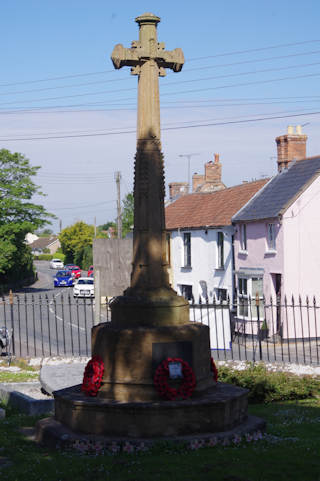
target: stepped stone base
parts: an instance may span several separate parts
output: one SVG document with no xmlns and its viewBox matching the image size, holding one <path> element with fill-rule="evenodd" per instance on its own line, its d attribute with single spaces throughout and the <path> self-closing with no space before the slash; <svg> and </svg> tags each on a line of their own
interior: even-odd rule
<svg viewBox="0 0 320 481">
<path fill-rule="evenodd" d="M 248 416 L 244 422 L 232 429 L 225 431 L 204 434 L 196 433 L 192 435 L 169 437 L 143 438 L 113 437 L 115 436 L 84 434 L 75 432 L 53 418 L 46 418 L 39 421 L 36 428 L 36 434 L 35 438 L 38 443 L 45 445 L 51 448 L 81 449 L 81 447 L 87 447 L 87 451 L 94 450 L 97 445 L 104 450 L 113 454 L 120 451 L 127 442 L 138 449 L 142 444 L 144 449 L 162 441 L 178 443 L 190 443 L 193 441 L 198 440 L 208 446 L 213 446 L 219 443 L 222 444 L 226 441 L 232 443 L 236 436 L 240 437 L 252 433 L 265 431 L 265 421 L 255 416 Z M 114 445 L 118 446 L 115 452 Z"/>
<path fill-rule="evenodd" d="M 77 433 L 91 434 L 111 437 L 142 438 L 160 438 L 211 433 L 226 431 L 239 426 L 247 420 L 247 390 L 232 385 L 217 383 L 217 385 L 202 393 L 198 394 L 191 399 L 179 401 L 135 402 L 128 403 L 111 401 L 101 398 L 90 398 L 80 391 L 80 385 L 55 392 L 55 413 L 54 420 Z M 44 434 L 40 432 L 44 429 L 40 423 L 38 427 L 38 439 L 42 439 Z"/>
</svg>

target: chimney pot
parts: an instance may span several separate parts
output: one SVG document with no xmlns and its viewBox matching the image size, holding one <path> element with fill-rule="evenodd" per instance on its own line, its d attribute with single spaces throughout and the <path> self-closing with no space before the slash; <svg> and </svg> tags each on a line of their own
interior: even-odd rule
<svg viewBox="0 0 320 481">
<path fill-rule="evenodd" d="M 298 160 L 296 161 L 306 158 L 306 149 L 307 135 L 303 134 L 302 133 L 301 125 L 297 125 L 295 130 L 293 126 L 288 126 L 287 134 L 279 136 L 275 139 L 277 144 L 277 149 L 278 157 L 277 155 L 278 172 L 281 172 L 283 169 L 288 168 L 288 164 L 294 160 L 292 159 Z"/>
</svg>

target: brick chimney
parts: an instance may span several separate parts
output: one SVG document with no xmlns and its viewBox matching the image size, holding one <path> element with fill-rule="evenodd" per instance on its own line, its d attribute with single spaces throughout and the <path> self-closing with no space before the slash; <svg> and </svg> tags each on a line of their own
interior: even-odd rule
<svg viewBox="0 0 320 481">
<path fill-rule="evenodd" d="M 220 162 L 219 161 L 219 154 L 214 154 L 214 162 L 210 161 L 209 162 L 205 164 L 205 182 L 213 182 L 217 183 L 221 182 L 221 172 L 222 166 Z"/>
<path fill-rule="evenodd" d="M 195 192 L 199 186 L 201 186 L 204 182 L 204 180 L 205 176 L 197 173 L 194 173 L 192 177 L 192 192 Z"/>
<path fill-rule="evenodd" d="M 189 184 L 186 182 L 171 182 L 173 183 L 169 183 L 169 198 L 171 202 L 181 196 L 188 194 L 189 188 Z"/>
<path fill-rule="evenodd" d="M 222 189 L 226 187 L 221 181 L 222 165 L 219 160 L 219 154 L 214 154 L 214 161 L 210 161 L 205 164 L 205 173 L 206 174 L 202 175 L 195 173 L 192 178 L 192 191 L 203 192 L 210 192 Z"/>
<path fill-rule="evenodd" d="M 277 137 L 275 140 L 277 144 L 277 156 L 278 172 L 280 172 L 284 169 L 288 167 L 289 163 L 295 160 L 300 160 L 306 158 L 306 147 L 307 135 L 302 134 L 302 129 L 300 124 L 294 130 L 294 126 L 288 126 L 287 134 Z"/>
</svg>

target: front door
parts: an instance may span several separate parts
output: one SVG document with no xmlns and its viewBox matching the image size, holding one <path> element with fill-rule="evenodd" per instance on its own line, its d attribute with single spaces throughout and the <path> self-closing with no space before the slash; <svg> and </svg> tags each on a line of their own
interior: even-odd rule
<svg viewBox="0 0 320 481">
<path fill-rule="evenodd" d="M 276 329 L 278 334 L 282 335 L 281 328 L 281 274 L 275 274 L 275 282 L 276 302 Z"/>
</svg>

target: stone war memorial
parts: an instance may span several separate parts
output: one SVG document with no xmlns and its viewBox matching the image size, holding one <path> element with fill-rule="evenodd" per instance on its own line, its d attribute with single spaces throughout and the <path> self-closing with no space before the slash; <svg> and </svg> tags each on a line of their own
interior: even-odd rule
<svg viewBox="0 0 320 481">
<path fill-rule="evenodd" d="M 100 323 L 92 328 L 92 355 L 103 368 L 99 385 L 92 397 L 78 385 L 55 392 L 55 415 L 42 420 L 37 425 L 37 440 L 54 446 L 78 439 L 102 439 L 106 442 L 176 439 L 193 437 L 228 436 L 263 428 L 265 421 L 247 415 L 247 390 L 217 382 L 213 376 L 208 326 L 189 321 L 189 303 L 171 288 L 169 281 L 166 242 L 164 201 L 165 192 L 164 175 L 164 158 L 161 150 L 160 125 L 159 76 L 166 76 L 166 68 L 180 73 L 184 63 L 183 51 L 179 48 L 169 51 L 157 38 L 157 28 L 160 18 L 150 13 L 145 13 L 135 19 L 139 26 L 139 41 L 133 41 L 130 49 L 118 44 L 114 47 L 111 58 L 115 69 L 131 66 L 131 74 L 138 77 L 137 145 L 134 172 L 134 224 L 132 269 L 130 286 L 111 303 L 111 322 Z"/>
</svg>

